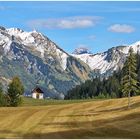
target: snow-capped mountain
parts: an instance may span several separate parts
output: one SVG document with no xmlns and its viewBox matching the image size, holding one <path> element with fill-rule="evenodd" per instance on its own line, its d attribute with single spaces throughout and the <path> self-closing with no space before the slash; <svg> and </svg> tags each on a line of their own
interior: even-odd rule
<svg viewBox="0 0 140 140">
<path fill-rule="evenodd" d="M 78 48 L 76 48 L 72 54 L 78 55 L 81 54 L 91 54 L 91 53 L 88 48 L 80 47 Z"/>
<path fill-rule="evenodd" d="M 38 84 L 44 88 L 46 92 L 47 96 L 51 96 L 57 98 L 62 98 L 65 93 L 71 88 L 80 83 L 88 79 L 92 78 L 92 72 L 88 65 L 81 61 L 70 55 L 60 48 L 53 42 L 47 37 L 40 33 L 36 31 L 27 32 L 17 28 L 13 28 L 7 29 L 3 27 L 0 27 L 0 71 L 1 77 L 5 77 L 6 79 L 10 79 L 16 75 L 20 76 L 25 86 L 26 91 L 30 92 L 34 87 Z"/>
<path fill-rule="evenodd" d="M 124 63 L 126 59 L 126 57 L 128 54 L 128 52 L 131 46 L 133 49 L 134 53 L 140 52 L 140 41 L 139 41 L 135 43 L 127 46 L 122 46 L 114 47 L 105 52 L 96 54 L 87 54 L 89 53 L 81 54 L 73 54 L 71 55 L 81 60 L 87 64 L 89 65 L 89 66 L 93 71 L 102 75 L 106 75 L 106 76 L 111 74 L 113 71 L 117 71 L 117 70 L 122 68 Z"/>
<path fill-rule="evenodd" d="M 43 34 L 36 32 L 38 31 L 26 32 L 25 31 L 15 28 L 9 28 L 11 29 L 7 29 L 7 33 L 11 36 L 14 36 L 12 37 L 17 39 L 15 40 L 19 40 L 22 44 L 26 46 L 26 49 L 30 49 L 29 50 L 38 52 L 40 57 L 45 60 L 46 59 L 48 59 L 48 55 L 51 61 L 53 61 L 54 58 L 50 54 L 50 52 L 56 54 L 57 58 L 58 57 L 57 59 L 59 59 L 60 64 L 63 70 L 65 70 L 66 69 L 68 54 L 60 49 L 56 44 L 51 41 L 46 37 L 42 35 Z M 10 40 L 9 43 L 11 43 Z"/>
<path fill-rule="evenodd" d="M 6 84 L 7 81 L 10 81 L 13 76 L 18 75 L 21 79 L 24 84 L 26 92 L 30 92 L 37 84 L 43 88 L 46 92 L 46 96 L 50 96 L 56 98 L 63 98 L 67 91 L 78 84 L 83 82 L 88 79 L 92 79 L 95 76 L 108 76 L 112 74 L 112 72 L 122 68 L 128 54 L 130 47 L 132 47 L 135 53 L 140 52 L 140 41 L 130 45 L 126 46 L 122 46 L 114 47 L 110 49 L 105 52 L 96 54 L 92 54 L 87 48 L 79 48 L 74 51 L 72 55 L 67 53 L 59 47 L 46 36 L 36 31 L 27 32 L 17 28 L 13 28 L 7 29 L 3 27 L 0 27 L 0 79 Z"/>
</svg>

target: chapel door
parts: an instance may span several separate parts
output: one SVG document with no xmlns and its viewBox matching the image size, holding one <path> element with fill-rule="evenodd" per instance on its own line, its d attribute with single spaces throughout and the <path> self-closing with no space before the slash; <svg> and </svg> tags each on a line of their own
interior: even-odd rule
<svg viewBox="0 0 140 140">
<path fill-rule="evenodd" d="M 39 99 L 39 93 L 36 94 L 36 99 Z"/>
</svg>

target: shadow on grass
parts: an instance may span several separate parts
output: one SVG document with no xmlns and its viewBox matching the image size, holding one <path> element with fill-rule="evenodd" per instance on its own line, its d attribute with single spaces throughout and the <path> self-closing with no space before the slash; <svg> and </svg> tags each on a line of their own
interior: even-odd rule
<svg viewBox="0 0 140 140">
<path fill-rule="evenodd" d="M 0 130 L 0 139 L 6 139 L 7 137 L 7 135 L 12 134 L 13 135 L 14 134 L 17 138 L 19 134 L 20 136 L 20 132 L 16 133 L 18 132 L 14 132 L 10 130 L 8 130 L 2 129 L 4 130 Z"/>
<path fill-rule="evenodd" d="M 126 121 L 133 120 L 135 119 L 135 124 L 132 125 L 134 125 L 140 122 L 140 113 L 136 113 L 134 114 L 128 115 L 111 119 L 93 121 L 81 122 L 62 122 L 46 123 L 42 123 L 41 125 L 57 127 L 59 128 L 59 125 L 68 128 L 72 127 L 72 130 L 62 131 L 47 133 L 32 133 L 24 135 L 24 138 L 63 138 L 67 139 L 67 138 L 71 139 L 76 138 L 121 138 L 119 139 L 128 138 L 126 139 L 133 138 L 140 138 L 140 134 L 138 131 L 136 132 L 132 130 L 130 124 L 128 124 L 127 126 Z M 126 128 L 130 128 L 131 129 L 126 129 L 119 124 L 123 124 L 126 125 Z"/>
<path fill-rule="evenodd" d="M 121 138 L 119 139 L 128 138 L 126 139 L 131 138 L 140 138 L 140 134 L 130 133 L 130 131 L 120 129 L 110 126 L 107 127 L 109 128 L 105 127 L 101 127 L 93 129 L 87 130 L 89 129 L 80 129 L 70 130 L 54 132 L 46 133 L 29 133 L 23 136 L 23 138 L 30 138 L 34 139 L 32 138 L 47 139 L 72 139 L 81 138 L 79 139 L 88 138 Z"/>
<path fill-rule="evenodd" d="M 104 119 L 97 120 L 93 121 L 83 122 L 77 122 L 79 121 L 75 122 L 77 121 L 69 122 L 59 122 L 45 123 L 41 123 L 38 125 L 54 126 L 52 125 L 56 126 L 60 125 L 61 126 L 69 126 L 67 127 L 71 126 L 74 127 L 72 126 L 77 126 L 78 123 L 78 126 L 87 126 L 92 124 L 93 126 L 97 126 L 101 125 L 102 126 L 106 124 L 119 122 L 121 121 L 125 123 L 124 121 L 126 121 L 136 119 L 140 121 L 140 113 L 134 113 L 132 114 L 126 115 L 122 117 L 117 117 L 109 119 L 108 118 Z"/>
<path fill-rule="evenodd" d="M 45 127 L 41 127 L 42 129 L 46 127 L 45 126 L 51 127 L 52 126 L 59 129 L 58 130 L 57 132 L 47 132 L 47 131 L 43 133 L 38 132 L 38 133 L 33 132 L 29 132 L 23 135 L 24 129 L 23 132 L 15 132 L 8 130 L 0 130 L 0 134 L 4 134 L 2 138 L 7 135 L 10 134 L 11 134 L 17 138 L 19 137 L 22 138 L 42 139 L 56 139 L 54 138 L 60 139 L 64 138 L 65 139 L 70 138 L 68 139 L 81 138 L 79 139 L 86 138 L 118 138 L 122 139 L 125 138 L 140 138 L 140 134 L 138 128 L 136 129 L 137 131 L 132 130 L 131 128 L 132 124 L 130 123 L 127 124 L 126 120 L 128 122 L 135 119 L 135 122 L 132 122 L 133 124 L 134 125 L 139 123 L 140 121 L 140 113 L 133 113 L 135 114 L 127 115 L 122 117 L 118 117 L 111 119 L 106 118 L 105 120 L 88 121 L 84 122 L 61 122 L 43 123 L 37 124 Z M 62 132 L 60 128 L 64 126 L 67 130 L 63 130 Z M 122 124 L 126 125 L 122 127 L 121 123 Z M 126 128 L 130 128 L 131 129 L 126 129 Z M 58 126 L 59 124 L 60 126 L 60 127 Z"/>
<path fill-rule="evenodd" d="M 127 111 L 128 110 L 128 106 L 126 105 L 127 106 L 112 108 L 114 109 L 105 109 L 97 111 L 93 109 L 89 110 L 90 113 L 93 113 L 91 112 L 95 113 L 95 111 L 97 115 L 98 114 L 103 112 L 107 113 L 105 112 L 119 111 Z M 130 109 L 131 110 L 132 109 L 136 109 L 134 108 L 140 107 L 140 102 L 136 103 L 131 104 Z M 99 106 L 98 108 L 100 108 Z"/>
<path fill-rule="evenodd" d="M 124 107 L 120 107 L 111 109 L 108 109 L 104 110 L 106 109 L 97 111 L 93 110 L 89 110 L 89 113 L 84 114 L 80 114 L 66 115 L 52 116 L 48 116 L 49 118 L 52 117 L 84 117 L 88 116 L 86 117 L 91 116 L 96 116 L 101 114 L 99 113 L 105 113 L 103 112 L 107 113 L 105 112 L 119 111 L 127 111 L 128 109 L 128 107 L 126 106 L 122 106 Z M 130 109 L 134 109 L 140 106 L 140 102 L 138 103 L 133 103 L 130 108 Z"/>
</svg>

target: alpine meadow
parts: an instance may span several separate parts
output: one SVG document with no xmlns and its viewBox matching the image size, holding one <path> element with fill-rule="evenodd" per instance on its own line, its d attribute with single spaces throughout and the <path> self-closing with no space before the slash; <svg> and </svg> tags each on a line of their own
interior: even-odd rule
<svg viewBox="0 0 140 140">
<path fill-rule="evenodd" d="M 0 139 L 99 139 L 140 139 L 140 85 L 140 40 L 139 35 L 140 5 L 140 1 L 24 1 L 0 1 L 0 15 L 1 19 L 0 24 Z"/>
</svg>

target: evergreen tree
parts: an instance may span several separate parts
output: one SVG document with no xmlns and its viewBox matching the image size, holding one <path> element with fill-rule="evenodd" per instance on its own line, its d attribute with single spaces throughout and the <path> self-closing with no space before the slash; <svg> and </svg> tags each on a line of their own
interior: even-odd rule
<svg viewBox="0 0 140 140">
<path fill-rule="evenodd" d="M 102 93 L 99 93 L 99 95 L 95 98 L 99 99 L 103 99 L 107 97 Z"/>
<path fill-rule="evenodd" d="M 122 92 L 124 96 L 128 96 L 128 109 L 130 106 L 130 97 L 134 95 L 136 95 L 136 94 L 138 91 L 138 83 L 136 71 L 137 67 L 136 58 L 135 54 L 133 54 L 133 50 L 132 47 L 129 51 L 129 55 L 124 65 L 123 70 L 123 75 L 121 81 L 121 86 Z"/>
<path fill-rule="evenodd" d="M 10 106 L 18 106 L 21 102 L 21 94 L 22 96 L 24 92 L 24 88 L 19 78 L 20 77 L 15 77 L 11 80 L 13 81 L 9 84 L 8 90 L 8 94 L 10 101 L 9 100 Z"/>
<path fill-rule="evenodd" d="M 139 85 L 140 87 L 140 53 L 137 53 L 137 71 L 138 77 Z"/>
<path fill-rule="evenodd" d="M 4 94 L 1 82 L 0 84 L 0 105 L 1 107 L 9 105 L 7 103 L 7 101 L 6 94 Z"/>
</svg>

